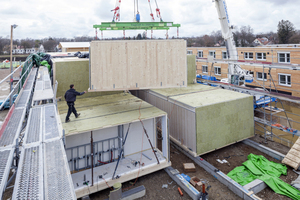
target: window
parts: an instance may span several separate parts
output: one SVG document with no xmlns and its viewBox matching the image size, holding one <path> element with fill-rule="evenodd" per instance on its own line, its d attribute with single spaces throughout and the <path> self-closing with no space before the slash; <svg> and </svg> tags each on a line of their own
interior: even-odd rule
<svg viewBox="0 0 300 200">
<path fill-rule="evenodd" d="M 221 67 L 214 67 L 214 71 L 215 75 L 221 75 Z"/>
<path fill-rule="evenodd" d="M 213 56 L 213 58 L 217 58 L 216 57 L 215 51 L 209 51 L 209 56 Z"/>
<path fill-rule="evenodd" d="M 266 60 L 266 53 L 256 53 L 256 59 L 259 60 Z"/>
<path fill-rule="evenodd" d="M 291 86 L 291 75 L 289 74 L 278 74 L 279 76 L 279 85 L 287 86 Z"/>
<path fill-rule="evenodd" d="M 290 53 L 278 53 L 278 62 L 281 63 L 290 63 Z"/>
<path fill-rule="evenodd" d="M 202 65 L 202 73 L 208 73 L 208 66 L 206 65 Z"/>
<path fill-rule="evenodd" d="M 253 59 L 253 53 L 251 52 L 245 52 L 244 55 L 244 59 Z"/>
<path fill-rule="evenodd" d="M 198 51 L 197 55 L 199 58 L 203 58 L 203 51 Z"/>
<path fill-rule="evenodd" d="M 267 73 L 257 72 L 257 80 L 267 80 Z"/>
<path fill-rule="evenodd" d="M 227 59 L 228 57 L 227 56 L 227 52 L 226 51 L 222 51 L 222 59 Z"/>
<path fill-rule="evenodd" d="M 193 51 L 191 50 L 187 50 L 187 55 L 192 55 L 193 53 Z"/>
</svg>

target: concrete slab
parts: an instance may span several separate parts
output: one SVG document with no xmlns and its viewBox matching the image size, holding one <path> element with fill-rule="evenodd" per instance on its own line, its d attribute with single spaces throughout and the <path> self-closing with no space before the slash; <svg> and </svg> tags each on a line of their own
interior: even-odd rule
<svg viewBox="0 0 300 200">
<path fill-rule="evenodd" d="M 253 181 L 244 186 L 243 187 L 248 190 L 251 191 L 253 191 L 254 194 L 257 194 L 258 193 L 267 187 L 267 185 L 262 181 L 258 179 L 257 179 Z"/>
</svg>

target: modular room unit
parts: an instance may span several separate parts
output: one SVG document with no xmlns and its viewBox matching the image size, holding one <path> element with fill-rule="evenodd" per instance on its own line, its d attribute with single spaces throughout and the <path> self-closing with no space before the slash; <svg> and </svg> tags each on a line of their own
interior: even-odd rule
<svg viewBox="0 0 300 200">
<path fill-rule="evenodd" d="M 147 89 L 162 88 L 185 87 L 187 86 L 187 68 L 186 45 L 186 40 L 125 40 L 103 41 L 92 41 L 90 44 L 90 87 L 90 91 L 107 91 L 124 90 Z"/>
<path fill-rule="evenodd" d="M 192 84 L 184 88 L 159 89 L 153 90 L 135 91 L 136 95 L 147 102 L 168 113 L 169 122 L 168 124 L 171 140 L 178 144 L 194 156 L 200 155 L 245 139 L 254 136 L 253 105 L 253 97 L 249 95 L 199 84 Z"/>
<path fill-rule="evenodd" d="M 117 182 L 122 183 L 167 167 L 171 165 L 169 158 L 169 138 L 167 128 L 167 114 L 159 109 L 128 93 L 115 94 L 95 97 L 83 98 L 79 99 L 75 102 L 77 111 L 82 114 L 77 119 L 73 114 L 69 122 L 65 124 L 65 119 L 68 108 L 64 101 L 58 102 L 58 107 L 63 128 L 65 135 L 65 144 L 67 157 L 72 177 L 77 198 L 105 189 Z M 157 140 L 157 124 L 160 124 L 161 128 L 162 140 Z M 120 159 L 118 164 L 118 157 Z"/>
</svg>

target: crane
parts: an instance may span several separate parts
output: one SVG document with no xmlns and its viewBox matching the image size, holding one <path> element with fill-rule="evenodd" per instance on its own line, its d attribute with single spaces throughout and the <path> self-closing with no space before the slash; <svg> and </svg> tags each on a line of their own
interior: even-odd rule
<svg viewBox="0 0 300 200">
<path fill-rule="evenodd" d="M 112 22 L 115 22 L 120 21 L 120 10 L 121 0 L 116 0 L 116 4 L 114 9 L 110 10 L 115 14 L 113 14 L 113 18 Z M 139 15 L 138 0 L 134 0 L 134 21 L 137 21 L 136 16 L 138 13 Z M 157 0 L 155 0 L 156 8 L 156 14 L 158 19 L 159 17 L 161 23 L 162 22 L 163 22 L 161 15 L 160 10 L 158 6 Z M 151 6 L 151 4 L 150 0 L 148 0 L 149 5 L 150 9 L 150 13 L 151 21 L 153 22 L 155 21 Z"/>
<path fill-rule="evenodd" d="M 228 59 L 233 60 L 231 61 L 236 61 L 238 60 L 238 56 L 237 51 L 234 40 L 232 31 L 233 27 L 230 23 L 227 7 L 226 2 L 225 0 L 214 0 L 211 2 L 214 2 L 217 10 L 221 26 L 222 36 L 224 38 L 227 52 Z M 253 81 L 253 77 L 250 73 L 250 72 L 241 68 L 240 65 L 236 64 L 232 62 L 228 62 L 228 78 L 226 79 L 222 79 L 221 82 L 225 82 L 236 85 L 244 85 L 245 83 L 245 79 L 248 83 Z"/>
</svg>

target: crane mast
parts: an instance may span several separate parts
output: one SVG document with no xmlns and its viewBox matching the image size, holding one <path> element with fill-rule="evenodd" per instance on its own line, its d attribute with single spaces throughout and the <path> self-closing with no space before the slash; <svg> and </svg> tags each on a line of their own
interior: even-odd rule
<svg viewBox="0 0 300 200">
<path fill-rule="evenodd" d="M 221 25 L 222 37 L 224 38 L 227 52 L 227 58 L 231 60 L 236 62 L 238 60 L 238 56 L 237 51 L 234 40 L 232 31 L 233 27 L 230 24 L 230 22 L 227 8 L 226 1 L 224 0 L 213 0 L 215 3 L 216 8 L 218 13 L 219 19 Z M 237 64 L 236 64 L 229 62 L 228 65 L 228 77 L 227 82 L 233 84 L 237 85 L 244 84 L 245 80 L 247 80 L 251 81 L 253 78 L 249 73 L 248 71 L 244 70 Z M 226 79 L 225 81 L 222 82 L 226 82 Z"/>
</svg>

